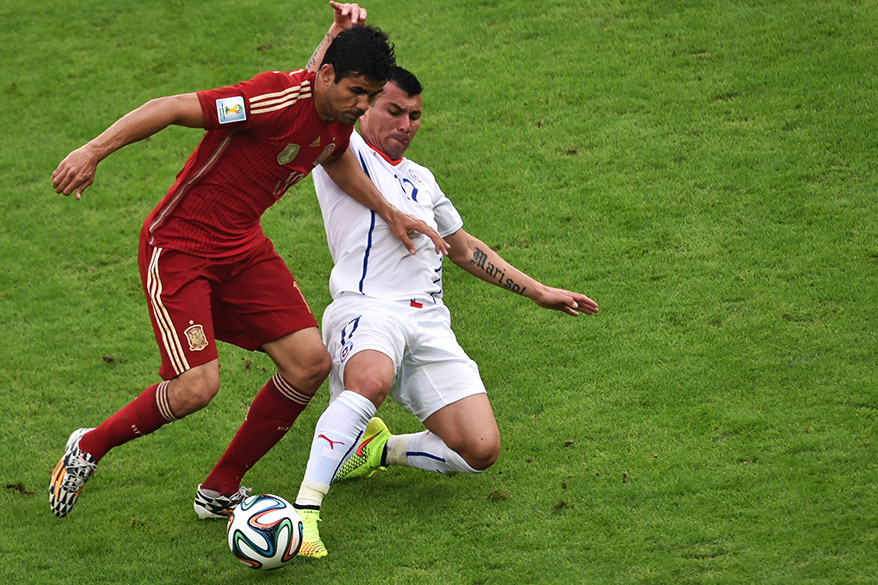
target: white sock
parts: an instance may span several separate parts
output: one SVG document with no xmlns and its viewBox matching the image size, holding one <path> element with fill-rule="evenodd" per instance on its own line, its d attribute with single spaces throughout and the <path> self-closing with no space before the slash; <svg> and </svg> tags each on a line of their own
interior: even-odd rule
<svg viewBox="0 0 878 585">
<path fill-rule="evenodd" d="M 328 406 L 317 422 L 303 482 L 296 500 L 297 505 L 319 506 L 339 468 L 355 449 L 369 421 L 376 414 L 376 408 L 370 400 L 352 391 L 345 390 Z"/>
<path fill-rule="evenodd" d="M 419 433 L 393 436 L 387 441 L 387 463 L 391 465 L 403 465 L 411 467 L 444 474 L 459 473 L 479 473 L 480 471 L 470 467 L 460 455 L 448 447 L 442 439 L 428 431 L 423 431 Z"/>
<path fill-rule="evenodd" d="M 329 485 L 316 484 L 305 478 L 302 482 L 293 507 L 300 508 L 319 509 L 322 504 L 324 496 L 328 493 Z"/>
</svg>

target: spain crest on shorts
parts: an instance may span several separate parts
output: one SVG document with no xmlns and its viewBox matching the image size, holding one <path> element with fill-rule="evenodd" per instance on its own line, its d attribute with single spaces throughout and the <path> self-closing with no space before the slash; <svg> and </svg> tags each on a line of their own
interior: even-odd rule
<svg viewBox="0 0 878 585">
<path fill-rule="evenodd" d="M 184 332 L 188 341 L 190 351 L 203 351 L 208 345 L 208 341 L 205 335 L 203 327 L 201 324 L 196 324 L 187 328 Z"/>
</svg>

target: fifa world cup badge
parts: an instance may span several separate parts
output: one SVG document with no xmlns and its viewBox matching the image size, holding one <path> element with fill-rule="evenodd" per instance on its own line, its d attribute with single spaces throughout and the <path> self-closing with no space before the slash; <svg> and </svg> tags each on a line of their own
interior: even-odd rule
<svg viewBox="0 0 878 585">
<path fill-rule="evenodd" d="M 190 350 L 193 351 L 202 351 L 209 345 L 203 329 L 203 325 L 197 324 L 191 326 L 184 331 L 188 341 Z"/>
<path fill-rule="evenodd" d="M 218 120 L 220 124 L 244 121 L 247 119 L 244 97 L 239 96 L 220 99 L 216 101 Z"/>
</svg>

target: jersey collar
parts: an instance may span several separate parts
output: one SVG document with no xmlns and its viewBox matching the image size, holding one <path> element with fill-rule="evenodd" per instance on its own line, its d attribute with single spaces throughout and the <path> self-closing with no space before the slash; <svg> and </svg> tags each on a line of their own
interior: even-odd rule
<svg viewBox="0 0 878 585">
<path fill-rule="evenodd" d="M 368 143 L 366 144 L 371 148 L 389 163 L 393 166 L 397 166 L 404 160 L 404 156 L 398 159 L 392 159 L 386 154 L 382 151 Z"/>
</svg>

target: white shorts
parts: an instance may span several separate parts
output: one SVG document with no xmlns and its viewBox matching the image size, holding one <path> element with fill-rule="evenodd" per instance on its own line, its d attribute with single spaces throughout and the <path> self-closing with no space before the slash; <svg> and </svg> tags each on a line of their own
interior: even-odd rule
<svg viewBox="0 0 878 585">
<path fill-rule="evenodd" d="M 430 300 L 418 302 L 381 300 L 354 294 L 346 294 L 331 303 L 324 313 L 322 330 L 324 341 L 333 361 L 330 377 L 330 392 L 332 401 L 344 390 L 344 367 L 349 358 L 362 350 L 376 350 L 390 357 L 394 365 L 395 375 L 390 394 L 393 399 L 422 422 L 438 410 L 469 396 L 486 393 L 475 362 L 469 358 L 457 341 L 450 325 L 450 313 L 444 305 Z"/>
</svg>

